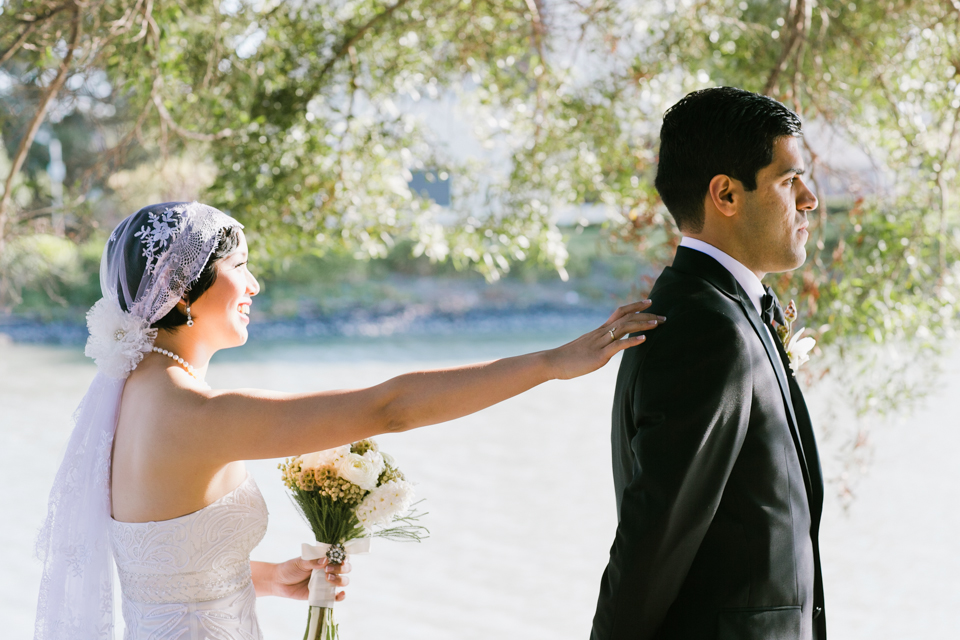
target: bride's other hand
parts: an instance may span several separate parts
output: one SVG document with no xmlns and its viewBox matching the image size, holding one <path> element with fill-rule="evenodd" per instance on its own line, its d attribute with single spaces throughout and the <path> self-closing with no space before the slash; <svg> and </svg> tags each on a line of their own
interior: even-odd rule
<svg viewBox="0 0 960 640">
<path fill-rule="evenodd" d="M 607 363 L 613 355 L 623 350 L 640 344 L 646 340 L 645 336 L 626 337 L 632 333 L 654 329 L 661 323 L 667 321 L 665 317 L 641 312 L 651 306 L 652 300 L 645 300 L 619 307 L 602 326 L 562 346 L 547 352 L 558 379 L 569 379 L 584 375 L 598 369 Z"/>
<path fill-rule="evenodd" d="M 307 600 L 309 593 L 308 583 L 313 570 L 325 570 L 327 582 L 337 587 L 346 587 L 349 583 L 349 579 L 345 574 L 351 571 L 351 564 L 347 561 L 341 565 L 330 563 L 325 557 L 318 560 L 304 560 L 300 558 L 295 558 L 278 564 L 258 562 L 251 562 L 254 586 L 258 596 L 274 595 L 299 600 Z M 337 593 L 336 600 L 341 601 L 346 597 L 346 593 L 342 591 Z"/>
</svg>

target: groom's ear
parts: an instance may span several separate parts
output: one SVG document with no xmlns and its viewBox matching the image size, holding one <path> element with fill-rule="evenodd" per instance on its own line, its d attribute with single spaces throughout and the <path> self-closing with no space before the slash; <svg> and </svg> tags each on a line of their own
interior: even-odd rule
<svg viewBox="0 0 960 640">
<path fill-rule="evenodd" d="M 707 198 L 708 202 L 722 215 L 729 218 L 736 214 L 740 207 L 743 196 L 743 187 L 739 181 L 728 176 L 721 174 L 713 177 L 709 184 Z"/>
</svg>

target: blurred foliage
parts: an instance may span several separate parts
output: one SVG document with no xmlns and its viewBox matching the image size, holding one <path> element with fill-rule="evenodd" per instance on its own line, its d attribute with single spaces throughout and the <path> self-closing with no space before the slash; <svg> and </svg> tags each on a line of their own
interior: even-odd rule
<svg viewBox="0 0 960 640">
<path fill-rule="evenodd" d="M 49 234 L 34 234 L 18 237 L 8 244 L 0 259 L 0 271 L 7 282 L 7 290 L 18 296 L 14 301 L 19 312 L 31 314 L 46 320 L 58 319 L 62 316 L 71 317 L 70 309 L 78 307 L 87 308 L 100 297 L 99 264 L 104 242 L 103 238 L 95 237 L 80 245 L 62 237 Z"/>
<path fill-rule="evenodd" d="M 636 273 L 647 268 L 640 254 L 613 251 L 599 224 L 586 227 L 560 227 L 570 256 L 566 264 L 571 278 L 568 283 L 559 283 L 555 269 L 535 259 L 514 265 L 509 277 L 490 287 L 476 271 L 457 270 L 449 261 L 438 262 L 412 255 L 413 240 L 399 241 L 384 257 L 358 261 L 348 249 L 332 250 L 320 255 L 306 253 L 286 256 L 281 267 L 268 273 L 251 267 L 262 287 L 255 306 L 258 320 L 276 320 L 294 317 L 307 318 L 366 310 L 374 313 L 393 312 L 405 305 L 423 305 L 441 310 L 463 310 L 464 301 L 477 297 L 523 306 L 555 303 L 558 298 L 565 304 L 617 304 L 636 279 Z M 83 322 L 84 313 L 100 298 L 99 261 L 104 246 L 104 234 L 97 234 L 78 246 L 56 235 L 37 234 L 18 238 L 10 244 L 0 265 L 10 279 L 10 290 L 21 294 L 11 304 L 15 315 L 42 321 Z M 577 293 L 574 303 L 564 300 L 564 293 Z M 558 292 L 556 284 L 565 284 Z"/>
<path fill-rule="evenodd" d="M 280 2 L 276 0 L 18 1 L 0 3 L 0 145 L 2 295 L 11 300 L 27 280 L 19 240 L 40 232 L 83 242 L 148 200 L 199 196 L 244 221 L 256 259 L 271 277 L 311 256 L 366 258 L 382 265 L 412 251 L 392 267 L 444 261 L 459 269 L 476 269 L 491 281 L 521 264 L 547 265 L 564 276 L 576 266 L 553 219 L 554 212 L 587 203 L 608 210 L 610 250 L 642 255 L 653 266 L 669 262 L 679 237 L 653 188 L 659 123 L 664 110 L 691 89 L 727 84 L 765 93 L 785 102 L 805 119 L 808 177 L 823 204 L 812 216 L 810 254 L 804 269 L 776 278 L 781 297 L 797 299 L 804 324 L 816 332 L 825 354 L 861 359 L 871 345 L 902 344 L 919 359 L 936 354 L 957 323 L 960 141 L 960 4 L 955 0 L 598 0 L 336 0 L 329 2 Z M 453 175 L 453 206 L 444 209 L 409 192 L 410 174 L 429 168 Z M 60 140 L 65 170 L 61 204 L 52 179 L 52 139 Z M 874 387 L 851 393 L 859 414 L 876 410 Z M 449 140 L 441 123 L 452 113 L 469 134 Z M 889 384 L 882 407 L 898 404 Z M 475 142 L 476 152 L 450 146 Z"/>
<path fill-rule="evenodd" d="M 797 292 L 799 304 L 805 308 L 809 321 L 822 323 L 821 344 L 826 345 L 840 342 L 840 347 L 850 335 L 875 344 L 914 342 L 917 348 L 941 350 L 940 341 L 955 328 L 959 308 L 956 296 L 958 291 L 960 228 L 951 229 L 945 256 L 949 268 L 941 272 L 939 266 L 942 245 L 935 226 L 936 220 L 909 198 L 888 205 L 857 203 L 849 212 L 833 217 L 837 227 L 837 239 L 823 268 L 811 261 L 798 273 L 781 275 L 781 288 Z"/>
</svg>

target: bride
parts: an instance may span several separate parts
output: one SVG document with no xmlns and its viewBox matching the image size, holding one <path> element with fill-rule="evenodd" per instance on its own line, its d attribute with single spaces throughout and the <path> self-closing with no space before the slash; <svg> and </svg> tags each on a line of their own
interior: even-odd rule
<svg viewBox="0 0 960 640">
<path fill-rule="evenodd" d="M 262 638 L 255 615 L 255 596 L 274 595 L 305 599 L 312 570 L 323 571 L 334 586 L 346 586 L 349 567 L 296 559 L 276 564 L 249 561 L 249 554 L 264 535 L 267 522 L 265 503 L 242 461 L 290 456 L 339 446 L 382 433 L 403 431 L 465 416 L 523 392 L 548 380 L 578 377 L 601 367 L 616 353 L 645 340 L 628 334 L 653 328 L 664 319 L 641 312 L 650 302 L 622 306 L 599 328 L 557 349 L 467 366 L 402 375 L 370 388 L 297 394 L 250 389 L 213 390 L 204 381 L 210 358 L 219 350 L 245 344 L 252 300 L 260 288 L 247 266 L 247 245 L 239 223 L 219 210 L 197 203 L 169 203 L 145 207 L 119 224 L 107 242 L 101 266 L 102 298 L 87 315 L 91 333 L 85 353 L 96 360 L 99 371 L 76 413 L 76 424 L 49 497 L 48 516 L 37 545 L 44 562 L 34 640 L 96 640 L 113 638 L 113 564 L 119 574 L 127 639 L 246 640 Z"/>
</svg>

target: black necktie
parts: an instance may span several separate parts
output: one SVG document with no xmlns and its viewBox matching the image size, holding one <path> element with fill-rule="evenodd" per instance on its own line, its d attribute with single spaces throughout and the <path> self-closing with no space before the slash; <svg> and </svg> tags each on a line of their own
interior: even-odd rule
<svg viewBox="0 0 960 640">
<path fill-rule="evenodd" d="M 763 321 L 767 326 L 773 328 L 771 322 L 776 321 L 778 325 L 785 325 L 786 323 L 783 310 L 777 298 L 769 286 L 764 285 L 765 294 L 761 299 L 761 317 Z"/>
<path fill-rule="evenodd" d="M 786 326 L 786 319 L 782 308 L 777 298 L 770 287 L 764 285 L 765 294 L 761 300 L 762 311 L 761 316 L 763 322 L 767 327 L 770 332 L 784 368 L 784 373 L 792 371 L 784 345 L 778 333 L 777 328 L 774 324 L 774 320 L 778 326 Z"/>
</svg>

